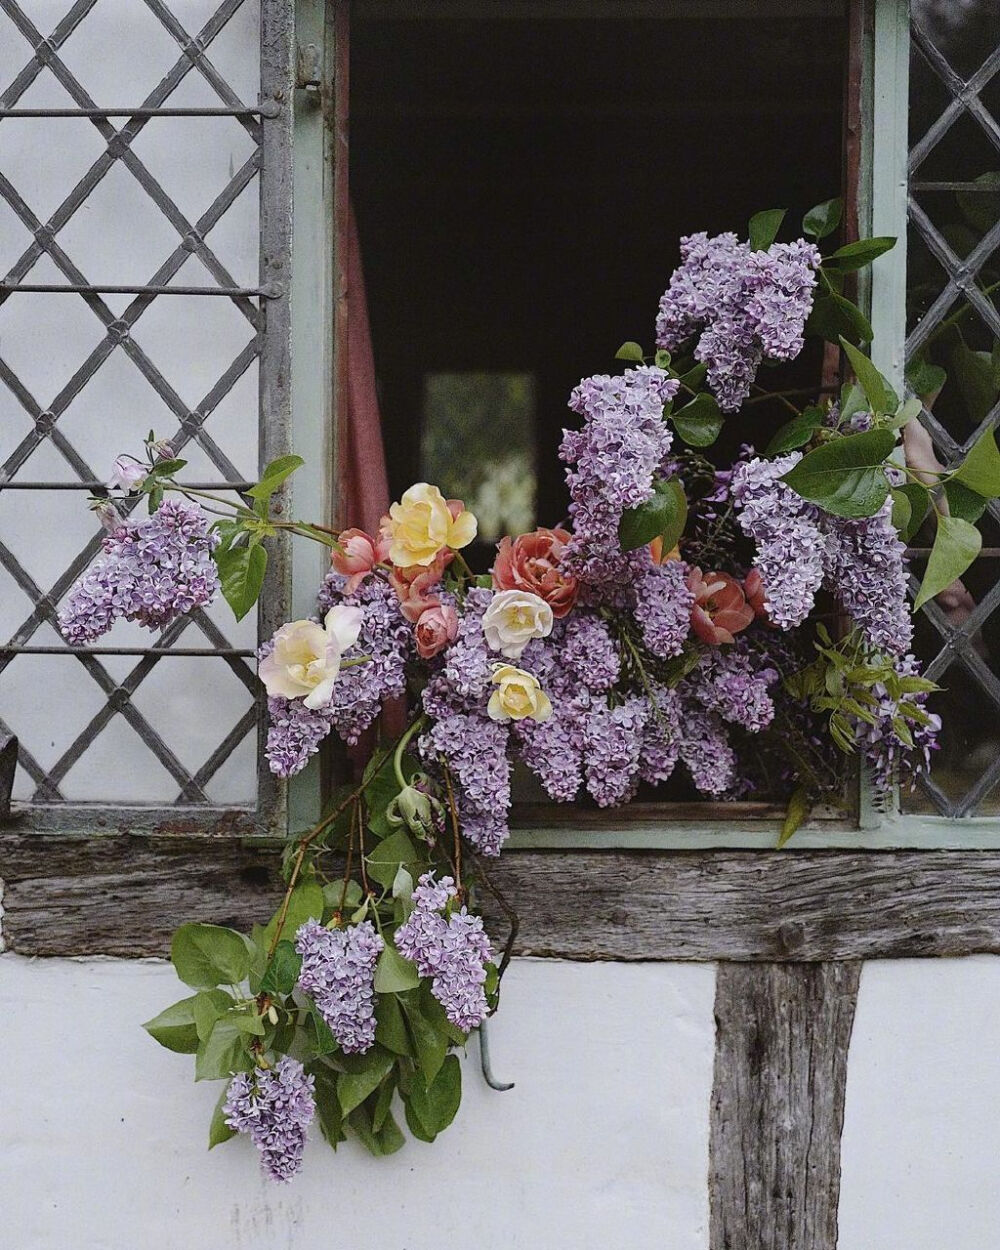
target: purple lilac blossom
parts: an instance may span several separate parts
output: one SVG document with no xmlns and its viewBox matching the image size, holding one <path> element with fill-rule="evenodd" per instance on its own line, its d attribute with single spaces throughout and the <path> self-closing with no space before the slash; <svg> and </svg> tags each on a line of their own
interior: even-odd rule
<svg viewBox="0 0 1000 1250">
<path fill-rule="evenodd" d="M 597 375 L 583 380 L 571 395 L 569 407 L 585 418 L 582 430 L 565 430 L 559 456 L 569 467 L 566 473 L 574 535 L 564 556 L 566 566 L 583 582 L 613 597 L 629 584 L 631 568 L 638 566 L 635 553 L 622 553 L 617 527 L 624 512 L 651 497 L 654 479 L 671 447 L 672 436 L 662 417 L 663 406 L 678 390 L 679 382 L 657 367 L 641 366 L 617 376 Z"/>
<path fill-rule="evenodd" d="M 376 1023 L 374 1013 L 375 1000 L 374 981 L 376 963 L 385 943 L 368 920 L 345 929 L 327 929 L 315 919 L 310 919 L 298 928 L 294 946 L 303 959 L 298 985 L 310 996 L 345 1054 L 366 1052 L 374 1044 Z"/>
<path fill-rule="evenodd" d="M 671 560 L 659 565 L 653 565 L 641 571 L 634 583 L 635 599 L 634 616 L 641 629 L 646 647 L 655 657 L 667 659 L 680 655 L 689 633 L 691 612 L 695 597 L 686 584 L 686 578 L 689 571 L 687 564 L 679 560 Z"/>
<path fill-rule="evenodd" d="M 481 1024 L 488 1014 L 485 990 L 486 966 L 494 957 L 480 917 L 469 914 L 464 906 L 446 919 L 441 911 L 457 893 L 453 879 L 446 876 L 436 883 L 432 872 L 422 875 L 413 893 L 414 909 L 407 921 L 396 930 L 395 941 L 401 954 L 415 963 L 420 976 L 432 978 L 431 991 L 443 1007 L 449 1020 L 466 1033 Z"/>
<path fill-rule="evenodd" d="M 235 1075 L 230 1083 L 223 1109 L 226 1124 L 236 1132 L 248 1134 L 260 1153 L 262 1170 L 273 1180 L 283 1182 L 291 1180 L 301 1167 L 307 1129 L 315 1115 L 314 1078 L 306 1075 L 301 1063 L 284 1055 L 274 1067 Z"/>
<path fill-rule="evenodd" d="M 438 673 L 430 680 L 423 693 L 424 710 L 433 717 L 443 717 L 460 710 L 483 709 L 488 694 L 493 667 L 498 657 L 487 645 L 482 625 L 482 618 L 493 597 L 493 592 L 485 588 L 471 588 L 466 594 L 455 641 L 444 652 L 442 665 Z"/>
<path fill-rule="evenodd" d="M 794 628 L 802 623 L 812 609 L 816 594 L 822 585 L 827 555 L 827 539 L 821 531 L 819 509 L 805 501 L 779 478 L 801 460 L 801 453 L 794 452 L 771 460 L 754 458 L 736 466 L 730 486 L 740 528 L 757 546 L 756 566 L 762 578 L 768 617 L 780 629 Z"/>
<path fill-rule="evenodd" d="M 680 753 L 681 723 L 683 714 L 681 698 L 677 690 L 655 684 L 650 687 L 649 708 L 641 748 L 639 773 L 641 780 L 654 785 L 664 783 L 673 773 Z"/>
<path fill-rule="evenodd" d="M 892 503 L 890 498 L 879 512 L 870 517 L 852 520 L 831 516 L 824 521 L 828 536 L 827 584 L 873 648 L 895 656 L 908 652 L 913 636 L 913 620 L 907 597 L 906 548 L 891 521 Z"/>
<path fill-rule="evenodd" d="M 754 251 L 730 232 L 713 237 L 701 232 L 681 239 L 681 265 L 676 269 L 660 302 L 656 326 L 656 346 L 674 351 L 701 329 L 694 356 L 708 366 L 707 380 L 723 412 L 737 411 L 749 393 L 763 358 L 787 362 L 802 350 L 804 326 L 811 309 L 820 254 L 814 246 L 801 239 L 789 244 L 774 243 L 765 251 Z"/>
<path fill-rule="evenodd" d="M 210 603 L 220 588 L 218 573 L 211 555 L 220 538 L 210 527 L 210 518 L 193 502 L 169 498 L 151 515 L 138 522 L 127 522 L 103 539 L 101 554 L 74 586 L 58 617 L 59 630 L 71 646 L 90 642 L 107 632 L 120 617 L 154 630 L 162 629 L 177 617 Z"/>
<path fill-rule="evenodd" d="M 587 688 L 578 688 L 575 692 L 565 691 L 553 701 L 553 713 L 547 721 L 539 723 L 526 719 L 513 726 L 513 736 L 518 749 L 518 757 L 540 780 L 547 794 L 557 802 L 569 802 L 575 799 L 581 786 L 584 757 L 587 747 L 587 724 L 594 700 Z"/>
<path fill-rule="evenodd" d="M 883 805 L 890 800 L 893 785 L 896 780 L 912 789 L 920 775 L 929 771 L 931 751 L 938 749 L 937 737 L 941 729 L 941 717 L 928 712 L 931 723 L 926 726 L 908 722 L 913 741 L 913 747 L 901 741 L 892 722 L 902 713 L 900 707 L 889 695 L 884 686 L 877 684 L 871 691 L 879 702 L 878 707 L 872 709 L 878 720 L 874 726 L 860 720 L 855 721 L 856 739 L 863 758 L 870 770 L 876 804 Z M 920 673 L 920 662 L 912 655 L 906 655 L 895 662 L 896 671 L 903 676 L 914 676 Z M 926 711 L 927 694 L 907 695 L 907 702 L 914 703 Z"/>
<path fill-rule="evenodd" d="M 696 710 L 691 706 L 685 710 L 681 725 L 680 756 L 687 767 L 697 788 L 704 793 L 721 795 L 732 789 L 737 781 L 737 759 L 728 739 L 723 721 L 716 713 Z"/>
<path fill-rule="evenodd" d="M 511 768 L 508 756 L 509 726 L 488 718 L 484 707 L 473 712 L 459 711 L 447 713 L 436 720 L 418 740 L 418 752 L 430 770 L 440 774 L 443 764 L 447 766 L 454 780 L 459 820 L 465 836 L 483 855 L 497 856 L 508 835 L 507 815 L 511 800 Z"/>
<path fill-rule="evenodd" d="M 651 710 L 644 696 L 634 695 L 626 698 L 625 702 L 612 708 L 601 702 L 594 702 L 587 719 L 586 728 L 587 746 L 584 771 L 587 790 L 601 807 L 621 805 L 633 797 L 639 782 L 639 768 L 645 727 Z"/>
<path fill-rule="evenodd" d="M 779 671 L 767 663 L 761 655 L 752 652 L 744 640 L 738 639 L 734 646 L 709 650 L 688 682 L 694 696 L 706 710 L 717 713 L 726 721 L 739 725 L 750 732 L 756 733 L 768 727 L 774 719 L 775 707 L 769 690 L 779 679 Z"/>
<path fill-rule="evenodd" d="M 620 658 L 616 643 L 606 622 L 593 614 L 580 609 L 566 624 L 564 637 L 559 652 L 559 659 L 566 674 L 592 693 L 601 693 L 611 688 L 620 676 Z M 541 680 L 541 674 L 536 671 L 535 675 Z"/>
</svg>

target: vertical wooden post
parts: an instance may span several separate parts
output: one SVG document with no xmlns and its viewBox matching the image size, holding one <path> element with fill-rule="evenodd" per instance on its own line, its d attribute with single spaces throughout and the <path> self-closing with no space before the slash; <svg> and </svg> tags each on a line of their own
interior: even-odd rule
<svg viewBox="0 0 1000 1250">
<path fill-rule="evenodd" d="M 710 1250 L 836 1250 L 841 1146 L 848 1053 L 861 967 L 858 962 L 810 963 L 720 963 L 714 1004 L 717 1033 L 710 1135 Z"/>
</svg>

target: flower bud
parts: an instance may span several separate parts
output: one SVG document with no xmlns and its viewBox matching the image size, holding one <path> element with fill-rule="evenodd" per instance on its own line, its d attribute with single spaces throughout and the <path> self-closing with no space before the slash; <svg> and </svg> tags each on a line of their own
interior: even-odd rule
<svg viewBox="0 0 1000 1250">
<path fill-rule="evenodd" d="M 278 1018 L 278 1013 L 273 1003 L 269 1008 L 267 1014 L 269 1022 L 273 1025 L 277 1025 L 279 1017 Z"/>
<path fill-rule="evenodd" d="M 149 446 L 150 453 L 155 460 L 166 461 L 173 459 L 175 456 L 175 452 L 171 443 L 167 440 L 161 438 L 150 443 Z"/>
<path fill-rule="evenodd" d="M 395 826 L 406 825 L 411 832 L 425 839 L 432 835 L 436 828 L 438 819 L 444 810 L 437 799 L 412 785 L 407 785 L 388 805 L 386 815 L 388 822 Z"/>
<path fill-rule="evenodd" d="M 91 507 L 103 527 L 110 533 L 114 533 L 126 524 L 125 519 L 111 500 L 107 499 L 94 500 Z"/>
</svg>

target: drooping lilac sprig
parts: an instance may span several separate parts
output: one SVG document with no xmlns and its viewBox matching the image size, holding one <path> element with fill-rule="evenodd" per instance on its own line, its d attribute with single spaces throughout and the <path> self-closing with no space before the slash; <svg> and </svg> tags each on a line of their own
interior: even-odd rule
<svg viewBox="0 0 1000 1250">
<path fill-rule="evenodd" d="M 211 519 L 198 505 L 187 500 L 168 498 L 149 516 L 139 521 L 127 521 L 102 540 L 102 552 L 75 584 L 58 616 L 59 630 L 70 645 L 90 643 L 105 633 L 122 617 L 152 630 L 160 630 L 178 617 L 210 603 L 220 588 L 218 573 L 211 556 L 220 538 L 210 529 Z"/>
<path fill-rule="evenodd" d="M 702 331 L 693 355 L 707 366 L 707 381 L 724 413 L 737 411 L 748 395 L 762 360 L 788 361 L 802 351 L 804 326 L 810 312 L 821 258 L 817 247 L 801 239 L 789 244 L 773 243 L 767 250 L 755 251 L 731 233 L 710 237 L 704 231 L 681 239 L 681 262 L 661 299 L 656 326 L 656 345 L 674 352 L 696 333 Z"/>
<path fill-rule="evenodd" d="M 508 724 L 490 719 L 483 706 L 481 710 L 448 712 L 430 725 L 417 741 L 418 752 L 430 772 L 438 776 L 447 767 L 453 779 L 458 817 L 462 831 L 470 843 L 485 856 L 497 856 L 509 834 L 507 818 L 511 800 L 511 768 L 508 752 L 510 736 Z"/>
<path fill-rule="evenodd" d="M 235 1075 L 229 1085 L 223 1111 L 226 1125 L 237 1132 L 247 1134 L 260 1153 L 262 1170 L 274 1181 L 287 1182 L 298 1172 L 301 1166 L 307 1130 L 315 1115 L 314 1078 L 305 1074 L 301 1063 L 286 1055 L 273 1067 Z"/>
<path fill-rule="evenodd" d="M 645 644 L 651 654 L 661 659 L 669 659 L 680 654 L 690 631 L 691 611 L 695 598 L 686 583 L 689 566 L 681 560 L 670 560 L 660 565 L 653 564 L 639 572 L 634 582 L 635 603 L 634 615 L 642 633 Z"/>
<path fill-rule="evenodd" d="M 892 502 L 890 498 L 879 512 L 872 516 L 855 520 L 831 516 L 824 518 L 827 535 L 827 585 L 874 649 L 899 657 L 908 651 L 913 639 L 913 620 L 907 596 L 906 548 L 891 520 Z"/>
<path fill-rule="evenodd" d="M 685 685 L 693 697 L 708 711 L 717 713 L 723 720 L 740 726 L 750 732 L 757 733 L 768 727 L 774 719 L 775 707 L 770 690 L 779 680 L 780 673 L 761 652 L 750 649 L 745 639 L 739 638 L 733 646 L 710 649 Z"/>
<path fill-rule="evenodd" d="M 463 905 L 446 919 L 442 912 L 457 893 L 454 880 L 447 876 L 436 882 L 432 871 L 421 876 L 412 896 L 414 909 L 407 921 L 396 930 L 395 941 L 400 953 L 415 963 L 420 976 L 431 978 L 431 992 L 442 1005 L 449 1020 L 464 1032 L 468 1032 L 486 1020 L 488 1007 L 485 990 L 486 966 L 494 957 L 480 917 L 471 915 Z"/>
<path fill-rule="evenodd" d="M 322 1017 L 346 1054 L 364 1053 L 374 1044 L 376 1023 L 374 1012 L 375 1001 L 374 980 L 377 961 L 385 942 L 368 920 L 344 929 L 328 929 L 314 919 L 305 922 L 297 931 L 294 947 L 303 958 L 298 984 L 313 1000 Z"/>
<path fill-rule="evenodd" d="M 906 703 L 917 706 L 926 713 L 930 724 L 922 725 L 907 719 L 912 745 L 900 738 L 897 728 L 900 717 L 905 718 L 905 708 L 890 696 L 884 685 L 879 683 L 870 689 L 879 703 L 872 709 L 878 723 L 872 725 L 859 718 L 854 718 L 856 742 L 870 773 L 876 806 L 885 806 L 891 799 L 894 783 L 912 790 L 920 775 L 929 771 L 932 752 L 939 748 L 938 738 L 942 725 L 940 717 L 926 710 L 927 693 L 907 694 Z M 900 676 L 919 676 L 921 664 L 912 654 L 895 659 L 894 666 Z"/>
</svg>

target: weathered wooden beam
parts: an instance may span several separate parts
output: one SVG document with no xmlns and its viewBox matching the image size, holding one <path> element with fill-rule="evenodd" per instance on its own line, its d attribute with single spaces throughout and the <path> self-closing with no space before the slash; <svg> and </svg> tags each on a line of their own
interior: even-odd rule
<svg viewBox="0 0 1000 1250">
<path fill-rule="evenodd" d="M 663 960 L 808 961 L 1000 953 L 1000 851 L 766 851 L 705 852 L 520 851 L 506 853 L 488 871 L 521 916 L 520 953 L 578 959 Z M 92 836 L 0 832 L 0 876 L 6 883 L 4 933 L 11 949 L 40 954 L 163 954 L 175 926 L 188 918 L 244 926 L 272 911 L 279 891 L 276 848 L 224 836 Z M 482 900 L 492 931 L 501 938 L 506 930 L 501 911 L 484 890 Z"/>
<path fill-rule="evenodd" d="M 715 1006 L 717 1032 L 710 1133 L 710 1250 L 837 1250 L 840 1153 L 849 1046 L 860 975 L 860 963 L 721 963 L 718 971 Z"/>
</svg>

